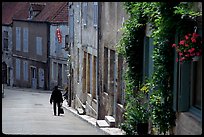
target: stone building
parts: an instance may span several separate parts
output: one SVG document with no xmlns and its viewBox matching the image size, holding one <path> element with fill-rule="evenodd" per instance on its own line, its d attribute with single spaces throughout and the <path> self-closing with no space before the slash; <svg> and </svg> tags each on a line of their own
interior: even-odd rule
<svg viewBox="0 0 204 137">
<path fill-rule="evenodd" d="M 120 29 L 125 18 L 125 13 L 122 6 L 122 3 L 118 2 L 69 2 L 69 36 L 68 51 L 70 54 L 70 67 L 69 72 L 70 76 L 69 78 L 70 96 L 69 105 L 77 109 L 80 114 L 85 114 L 93 117 L 99 120 L 104 120 L 109 115 L 114 122 L 113 126 L 117 126 L 122 122 L 122 117 L 124 101 L 124 85 L 122 77 L 124 64 L 123 59 L 117 55 L 115 47 L 119 39 L 120 35 L 119 29 Z M 100 122 L 96 124 L 100 126 Z"/>
</svg>

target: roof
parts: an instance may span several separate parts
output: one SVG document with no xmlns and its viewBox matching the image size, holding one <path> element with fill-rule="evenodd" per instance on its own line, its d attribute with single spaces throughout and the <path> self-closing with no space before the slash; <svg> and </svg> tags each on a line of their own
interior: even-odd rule
<svg viewBox="0 0 204 137">
<path fill-rule="evenodd" d="M 26 12 L 24 11 L 29 10 L 25 8 L 28 7 L 29 7 L 29 3 L 27 2 L 2 2 L 2 24 L 6 24 L 8 25 L 12 23 L 12 20 L 14 16 L 18 16 L 20 18 L 26 18 L 28 16 L 28 12 Z M 27 15 L 25 14 L 27 13 Z"/>
<path fill-rule="evenodd" d="M 68 2 L 36 2 L 38 3 L 32 2 L 33 3 L 27 2 L 2 2 L 2 24 L 10 24 L 12 23 L 12 19 L 23 20 L 28 20 L 29 16 L 29 12 L 30 6 L 31 6 L 33 10 L 37 11 L 41 11 L 37 16 L 32 19 L 32 21 L 45 21 L 53 23 L 66 22 L 68 22 L 68 8 L 67 6 Z"/>
<path fill-rule="evenodd" d="M 68 7 L 67 2 L 47 2 L 46 5 L 39 15 L 35 18 L 32 20 L 41 21 L 46 21 L 55 23 L 60 22 L 68 22 Z"/>
</svg>

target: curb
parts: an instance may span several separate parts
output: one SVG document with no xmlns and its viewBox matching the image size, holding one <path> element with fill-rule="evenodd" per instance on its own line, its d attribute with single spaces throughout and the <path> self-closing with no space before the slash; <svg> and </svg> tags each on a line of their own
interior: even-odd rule
<svg viewBox="0 0 204 137">
<path fill-rule="evenodd" d="M 124 132 L 120 131 L 120 129 L 118 128 L 100 128 L 96 126 L 96 121 L 98 121 L 94 118 L 87 115 L 79 115 L 75 109 L 71 107 L 68 107 L 66 103 L 66 101 L 63 102 L 63 107 L 68 110 L 76 116 L 80 118 L 88 123 L 94 127 L 101 130 L 102 131 L 107 135 L 124 135 Z M 117 133 L 117 134 L 112 131 L 113 130 L 118 130 L 116 131 Z M 120 132 L 119 134 L 118 131 Z"/>
</svg>

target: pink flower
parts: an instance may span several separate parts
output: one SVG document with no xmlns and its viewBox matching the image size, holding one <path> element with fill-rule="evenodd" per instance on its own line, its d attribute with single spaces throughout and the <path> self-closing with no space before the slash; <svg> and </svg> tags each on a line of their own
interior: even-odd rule
<svg viewBox="0 0 204 137">
<path fill-rule="evenodd" d="M 187 47 L 190 45 L 186 44 L 184 45 Z"/>
<path fill-rule="evenodd" d="M 186 35 L 185 34 L 185 38 L 187 41 L 189 37 Z"/>
<path fill-rule="evenodd" d="M 181 52 L 179 52 L 179 56 L 182 56 L 184 54 Z"/>
<path fill-rule="evenodd" d="M 185 41 L 186 40 L 181 40 L 179 44 L 182 45 L 184 45 Z"/>
<path fill-rule="evenodd" d="M 172 47 L 176 47 L 176 44 L 172 44 Z"/>
<path fill-rule="evenodd" d="M 200 34 L 194 33 L 193 32 L 193 37 L 197 38 L 199 35 Z"/>
<path fill-rule="evenodd" d="M 184 56 L 188 57 L 191 55 L 187 54 Z"/>
<path fill-rule="evenodd" d="M 196 43 L 196 39 L 192 37 L 191 40 L 193 43 Z"/>
</svg>

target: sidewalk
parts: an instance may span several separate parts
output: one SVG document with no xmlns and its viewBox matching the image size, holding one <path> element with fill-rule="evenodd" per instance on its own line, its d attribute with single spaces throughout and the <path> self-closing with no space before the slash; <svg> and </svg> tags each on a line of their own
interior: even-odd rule
<svg viewBox="0 0 204 137">
<path fill-rule="evenodd" d="M 71 107 L 68 106 L 66 101 L 63 102 L 63 107 L 71 112 L 76 116 L 77 116 L 87 122 L 93 126 L 96 126 L 96 121 L 98 121 L 94 118 L 87 115 L 79 115 L 75 109 Z M 125 132 L 118 128 L 99 128 L 108 134 L 109 135 L 125 135 Z"/>
</svg>

